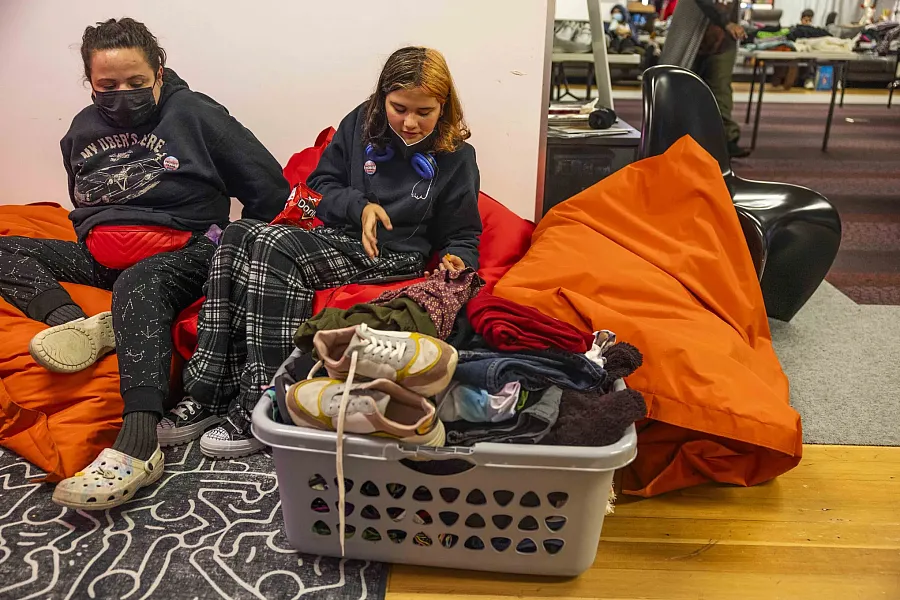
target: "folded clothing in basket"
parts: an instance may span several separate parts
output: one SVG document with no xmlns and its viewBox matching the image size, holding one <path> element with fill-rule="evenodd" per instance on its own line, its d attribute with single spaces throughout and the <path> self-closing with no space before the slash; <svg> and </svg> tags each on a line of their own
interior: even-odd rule
<svg viewBox="0 0 900 600">
<path fill-rule="evenodd" d="M 555 424 L 559 414 L 562 391 L 555 386 L 548 389 L 529 393 L 526 405 L 513 420 L 500 423 L 474 423 L 466 421 L 445 422 L 446 439 L 447 445 L 462 446 L 471 446 L 480 442 L 524 444 L 539 444 Z"/>
<path fill-rule="evenodd" d="M 549 445 L 557 445 L 599 447 L 615 443 L 622 437 L 629 426 L 647 416 L 647 408 L 643 395 L 632 388 L 600 395 L 594 392 L 581 392 L 567 389 L 562 395 L 558 419 L 552 429 L 542 443 Z"/>
<path fill-rule="evenodd" d="M 490 347 L 502 351 L 543 350 L 554 348 L 576 353 L 585 353 L 590 349 L 593 335 L 578 329 L 567 323 L 545 315 L 533 308 L 483 292 L 472 299 L 466 306 L 466 312 L 475 332 L 481 335 Z"/>
<path fill-rule="evenodd" d="M 599 390 L 612 384 L 604 369 L 584 355 L 553 349 L 539 351 L 498 352 L 489 350 L 464 350 L 459 352 L 459 364 L 456 371 L 456 381 L 484 389 L 495 395 L 507 384 L 518 381 L 525 390 L 536 391 L 554 385 L 567 389 L 592 390 Z"/>
</svg>

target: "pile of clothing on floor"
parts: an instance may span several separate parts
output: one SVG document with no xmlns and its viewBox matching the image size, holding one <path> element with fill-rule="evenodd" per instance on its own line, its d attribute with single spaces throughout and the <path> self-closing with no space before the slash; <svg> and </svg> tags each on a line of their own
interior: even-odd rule
<svg viewBox="0 0 900 600">
<path fill-rule="evenodd" d="M 385 293 L 370 303 L 356 305 L 348 309 L 327 308 L 301 326 L 294 337 L 297 349 L 279 370 L 267 392 L 277 403 L 276 419 L 282 423 L 356 434 L 371 434 L 416 444 L 469 446 L 482 442 L 584 446 L 602 446 L 617 442 L 630 424 L 647 416 L 643 395 L 616 383 L 640 367 L 643 355 L 632 345 L 617 341 L 610 331 L 586 332 L 527 307 L 482 291 L 483 281 L 472 269 L 459 272 L 438 271 L 424 281 Z"/>
</svg>

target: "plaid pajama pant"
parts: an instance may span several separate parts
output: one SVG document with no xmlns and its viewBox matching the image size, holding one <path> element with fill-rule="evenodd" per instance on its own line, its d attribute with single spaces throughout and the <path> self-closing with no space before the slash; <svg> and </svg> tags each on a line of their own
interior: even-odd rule
<svg viewBox="0 0 900 600">
<path fill-rule="evenodd" d="M 230 224 L 213 259 L 206 285 L 206 297 L 198 321 L 198 348 L 183 371 L 185 390 L 199 403 L 216 414 L 226 413 L 236 427 L 249 432 L 250 415 L 264 388 L 268 386 L 276 371 L 294 349 L 293 336 L 300 324 L 311 317 L 315 291 L 339 286 L 350 281 L 372 283 L 388 277 L 419 275 L 424 267 L 424 257 L 417 253 L 392 253 L 383 251 L 377 260 L 367 257 L 361 242 L 338 230 L 321 227 L 311 231 L 284 225 L 270 225 L 247 219 Z"/>
</svg>

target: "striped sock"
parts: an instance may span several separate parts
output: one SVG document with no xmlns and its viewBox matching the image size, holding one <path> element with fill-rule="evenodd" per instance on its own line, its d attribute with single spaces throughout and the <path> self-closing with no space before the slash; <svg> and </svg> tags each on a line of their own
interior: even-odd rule
<svg viewBox="0 0 900 600">
<path fill-rule="evenodd" d="M 48 314 L 45 319 L 45 323 L 51 327 L 60 325 L 82 318 L 86 318 L 86 315 L 78 305 L 74 304 L 65 304 L 55 309 Z"/>
</svg>

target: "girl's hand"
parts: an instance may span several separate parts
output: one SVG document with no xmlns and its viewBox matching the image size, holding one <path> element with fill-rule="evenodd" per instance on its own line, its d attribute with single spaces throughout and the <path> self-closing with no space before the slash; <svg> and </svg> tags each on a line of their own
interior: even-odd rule
<svg viewBox="0 0 900 600">
<path fill-rule="evenodd" d="M 377 204 L 368 203 L 363 210 L 361 219 L 362 231 L 362 242 L 367 255 L 371 258 L 376 258 L 379 254 L 377 243 L 377 225 L 380 221 L 388 231 L 392 231 L 392 225 L 389 217 L 383 207 Z"/>
<path fill-rule="evenodd" d="M 448 254 L 443 257 L 437 271 L 444 272 L 442 271 L 458 272 L 464 270 L 466 267 L 462 259 L 454 255 Z M 432 273 L 425 271 L 425 277 L 430 277 Z"/>
</svg>

